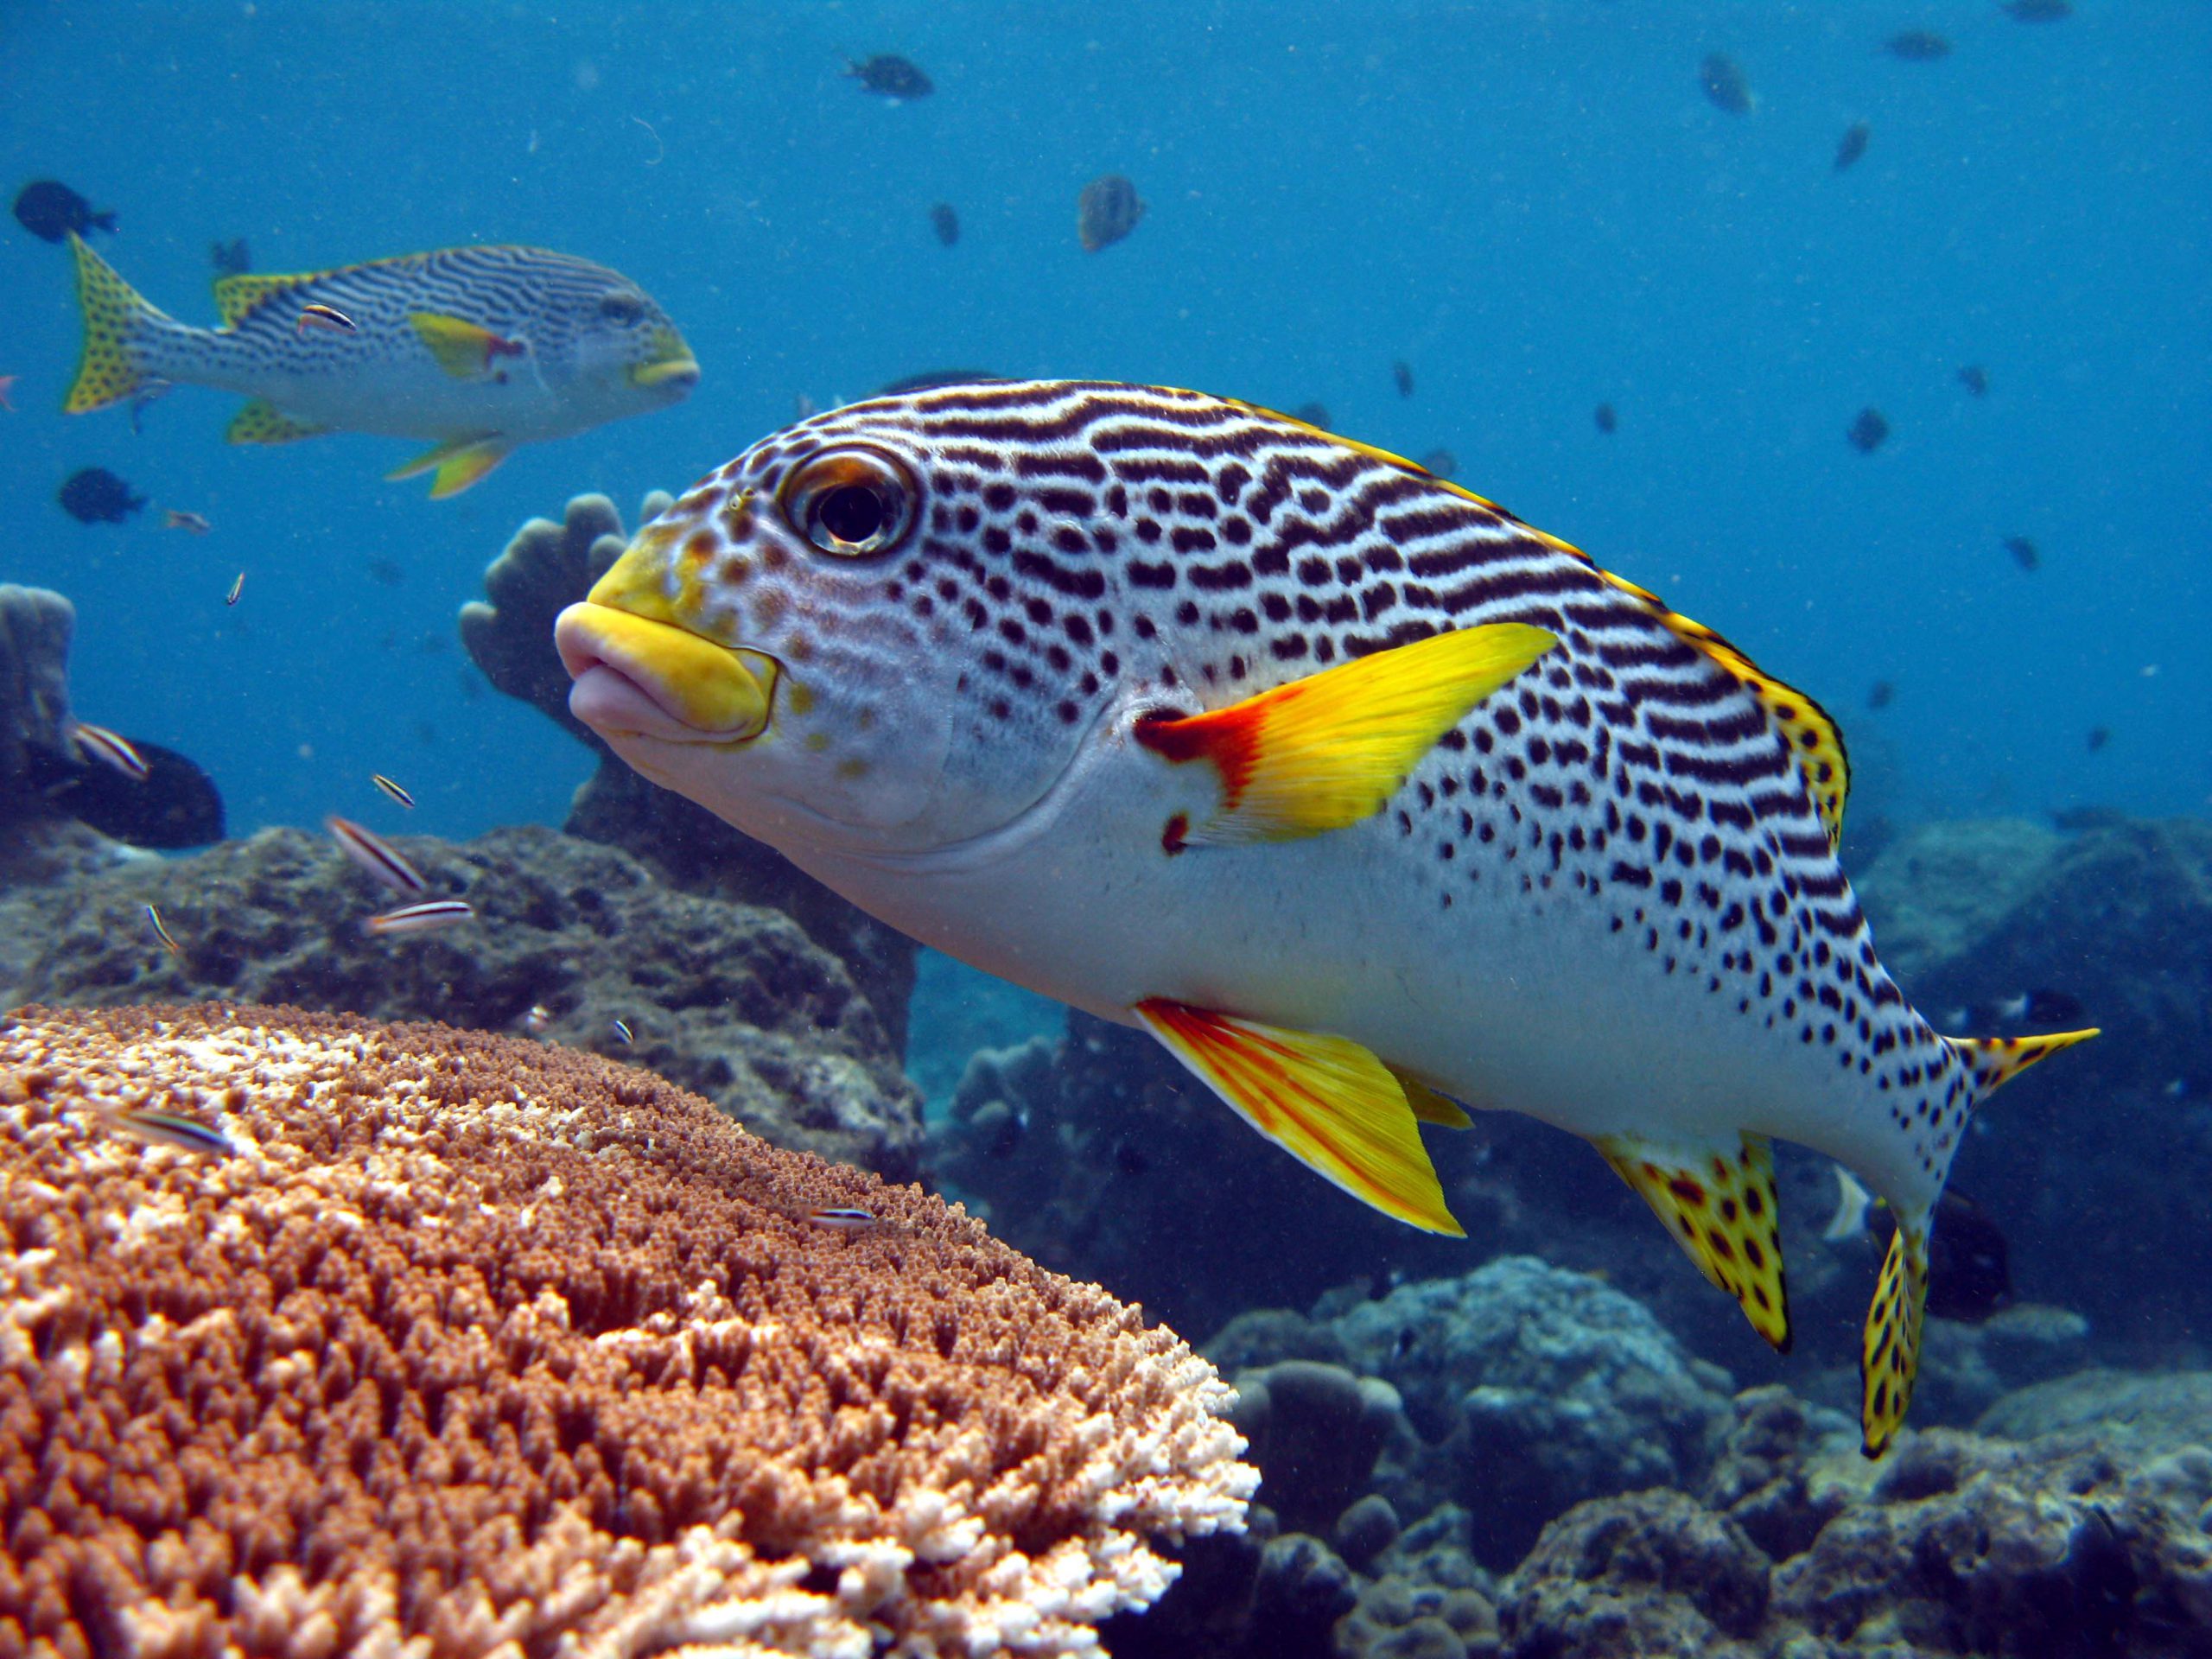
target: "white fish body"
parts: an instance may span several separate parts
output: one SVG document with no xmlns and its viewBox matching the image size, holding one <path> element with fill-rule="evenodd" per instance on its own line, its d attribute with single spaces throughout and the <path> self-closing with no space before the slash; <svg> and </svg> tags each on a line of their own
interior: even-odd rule
<svg viewBox="0 0 2212 1659">
<path fill-rule="evenodd" d="M 229 429 L 232 442 L 280 442 L 340 429 L 434 441 L 439 447 L 392 476 L 438 468 L 435 494 L 451 494 L 475 481 L 518 443 L 563 437 L 680 400 L 698 380 L 697 363 L 666 315 L 636 284 L 607 268 L 545 250 L 501 245 L 456 248 L 310 273 L 230 275 L 215 284 L 225 326 L 213 330 L 181 323 L 152 307 L 79 238 L 73 238 L 86 331 L 84 357 L 64 410 L 75 414 L 185 384 L 235 391 L 251 399 Z M 352 321 L 351 330 L 299 326 L 308 307 L 327 307 Z"/>
<path fill-rule="evenodd" d="M 1256 1127 L 1353 1193 L 1419 1226 L 1456 1232 L 1414 1124 L 1465 1121 L 1447 1100 L 1522 1111 L 1592 1140 L 1770 1341 L 1789 1340 L 1769 1139 L 1789 1138 L 1847 1164 L 1889 1201 L 1900 1224 L 1862 1347 L 1867 1449 L 1878 1452 L 1902 1421 L 1916 1357 L 1929 1217 L 1974 1099 L 2067 1038 L 1947 1041 L 1914 1012 L 1883 970 L 1833 851 L 1848 779 L 1840 737 L 1819 708 L 1647 593 L 1420 467 L 1261 410 L 1187 392 L 1078 382 L 942 388 L 849 406 L 772 436 L 702 482 L 650 526 L 558 630 L 575 711 L 642 773 L 705 804 L 874 913 L 950 954 L 1101 1016 L 1149 1029 Z"/>
</svg>

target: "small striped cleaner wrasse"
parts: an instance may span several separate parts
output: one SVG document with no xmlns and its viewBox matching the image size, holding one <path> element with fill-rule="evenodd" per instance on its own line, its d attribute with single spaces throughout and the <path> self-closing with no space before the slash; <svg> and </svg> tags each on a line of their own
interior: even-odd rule
<svg viewBox="0 0 2212 1659">
<path fill-rule="evenodd" d="M 201 328 L 171 319 L 145 300 L 78 236 L 71 235 L 85 334 L 80 364 L 63 406 L 72 415 L 157 395 L 177 385 L 206 385 L 247 397 L 226 434 L 232 443 L 280 443 L 341 430 L 431 441 L 434 447 L 386 475 L 394 480 L 430 473 L 434 499 L 453 495 L 478 481 L 519 443 L 563 437 L 680 401 L 698 381 L 698 364 L 668 317 L 637 284 L 606 267 L 547 250 L 512 246 L 468 246 L 298 274 L 226 274 L 213 286 L 220 327 Z"/>
<path fill-rule="evenodd" d="M 1912 1009 L 1882 967 L 1835 854 L 1849 779 L 1841 735 L 1821 707 L 1649 593 L 1414 464 L 1255 406 L 1179 390 L 1048 381 L 944 388 L 861 402 L 777 432 L 701 482 L 649 526 L 556 630 L 575 712 L 639 772 L 701 803 L 884 919 L 988 970 L 1153 1035 L 1255 1128 L 1353 1195 L 1421 1229 L 1458 1234 L 1416 1126 L 1468 1122 L 1463 1104 L 1519 1110 L 1588 1139 L 1777 1349 L 1790 1340 L 1770 1140 L 1801 1141 L 1853 1170 L 1898 1223 L 1862 1338 L 1864 1446 L 1878 1455 L 1902 1424 L 1917 1364 L 1932 1211 L 1975 1104 L 2017 1071 L 2088 1034 L 1948 1039 Z"/>
</svg>

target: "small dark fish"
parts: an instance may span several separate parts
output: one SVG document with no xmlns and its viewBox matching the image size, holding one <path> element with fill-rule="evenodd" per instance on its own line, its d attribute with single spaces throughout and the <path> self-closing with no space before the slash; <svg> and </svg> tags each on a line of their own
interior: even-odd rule
<svg viewBox="0 0 2212 1659">
<path fill-rule="evenodd" d="M 2086 746 L 2090 753 L 2097 752 L 2106 747 L 2111 740 L 2112 733 L 2108 728 L 2101 726 L 2091 728 L 2087 734 Z"/>
<path fill-rule="evenodd" d="M 876 397 L 897 396 L 950 386 L 1001 382 L 1006 378 L 985 370 L 957 367 L 924 372 L 899 378 L 879 388 L 871 395 Z"/>
<path fill-rule="evenodd" d="M 50 243 L 61 244 L 72 232 L 86 237 L 96 230 L 112 233 L 117 229 L 117 215 L 111 211 L 96 213 L 86 199 L 70 188 L 53 180 L 40 180 L 25 186 L 15 200 L 14 213 L 19 223 L 33 234 Z"/>
<path fill-rule="evenodd" d="M 1426 453 L 1419 458 L 1417 464 L 1431 474 L 1440 478 L 1451 478 L 1458 469 L 1458 461 L 1455 454 L 1447 448 L 1440 448 Z"/>
<path fill-rule="evenodd" d="M 251 269 L 251 261 L 247 242 L 244 238 L 237 238 L 226 242 L 217 242 L 211 245 L 210 252 L 211 263 L 219 276 L 246 275 Z"/>
<path fill-rule="evenodd" d="M 1847 169 L 1861 159 L 1866 151 L 1871 137 L 1871 125 L 1864 121 L 1859 121 L 1848 127 L 1840 139 L 1834 160 L 1834 169 L 1840 171 Z"/>
<path fill-rule="evenodd" d="M 2005 538 L 2002 545 L 2024 571 L 2036 571 L 2040 564 L 2039 551 L 2034 541 L 2023 536 Z"/>
<path fill-rule="evenodd" d="M 2080 999 L 2063 990 L 2045 988 L 2031 989 L 1992 1006 L 1997 1024 L 2036 1027 L 2061 1027 L 2082 1021 L 2087 1018 L 2087 1007 Z"/>
<path fill-rule="evenodd" d="M 1116 1166 L 1122 1174 L 1132 1177 L 1141 1176 L 1151 1168 L 1149 1159 L 1141 1147 L 1130 1141 L 1122 1141 L 1116 1144 L 1114 1156 Z"/>
<path fill-rule="evenodd" d="M 950 204 L 940 201 L 931 207 L 929 217 L 934 232 L 940 244 L 948 248 L 957 245 L 960 238 L 961 226 L 957 213 Z"/>
<path fill-rule="evenodd" d="M 412 810 L 416 804 L 415 799 L 409 791 L 392 779 L 382 774 L 372 774 L 372 782 L 381 792 L 404 808 Z"/>
<path fill-rule="evenodd" d="M 1008 1111 L 998 1123 L 986 1148 L 986 1155 L 995 1160 L 1002 1160 L 1013 1157 L 1020 1148 L 1027 1128 L 1027 1116 L 1026 1112 Z"/>
<path fill-rule="evenodd" d="M 1872 406 L 1861 410 L 1847 432 L 1848 442 L 1862 454 L 1871 454 L 1880 447 L 1890 435 L 1891 428 L 1885 416 Z"/>
<path fill-rule="evenodd" d="M 136 495 L 120 477 L 103 467 L 81 469 L 65 480 L 56 495 L 63 510 L 84 524 L 121 523 L 146 506 L 145 498 Z"/>
<path fill-rule="evenodd" d="M 1979 397 L 1986 396 L 1989 387 L 1989 379 L 1985 369 L 1980 365 L 1967 365 L 1957 370 L 1957 379 L 1973 395 Z"/>
<path fill-rule="evenodd" d="M 185 756 L 143 740 L 130 740 L 129 747 L 145 769 L 143 777 L 133 777 L 102 761 L 36 747 L 26 748 L 26 779 L 54 810 L 73 817 L 114 840 L 144 849 L 175 851 L 222 841 L 226 831 L 224 803 L 211 778 Z"/>
<path fill-rule="evenodd" d="M 427 893 L 429 884 L 407 859 L 377 834 L 345 817 L 332 814 L 325 819 L 326 826 L 351 861 L 395 892 L 403 894 Z"/>
<path fill-rule="evenodd" d="M 81 753 L 91 759 L 98 760 L 133 782 L 144 783 L 150 775 L 150 767 L 130 741 L 105 728 L 78 721 L 71 727 L 71 738 Z"/>
<path fill-rule="evenodd" d="M 239 601 L 242 592 L 246 573 L 240 570 L 226 596 L 225 602 L 227 607 L 235 606 Z"/>
<path fill-rule="evenodd" d="M 365 569 L 373 580 L 386 587 L 397 587 L 405 581 L 405 569 L 395 560 L 385 556 L 376 556 L 366 561 Z"/>
<path fill-rule="evenodd" d="M 2074 835 L 2094 830 L 2125 827 L 2130 821 L 2127 814 L 2111 806 L 2101 804 L 2086 804 L 2056 810 L 2050 815 L 2054 825 L 2060 830 Z"/>
<path fill-rule="evenodd" d="M 1904 61 L 1928 62 L 1938 60 L 1948 55 L 1952 48 L 1948 39 L 1931 30 L 1914 29 L 1901 32 L 1890 38 L 1885 44 L 1884 49 L 1894 57 Z"/>
<path fill-rule="evenodd" d="M 812 1224 L 833 1230 L 847 1232 L 861 1232 L 871 1230 L 878 1224 L 878 1217 L 864 1209 L 848 1206 L 834 1206 L 811 1210 L 805 1218 Z"/>
<path fill-rule="evenodd" d="M 1291 411 L 1291 418 L 1325 431 L 1331 429 L 1330 412 L 1325 405 L 1318 402 L 1309 402 Z"/>
<path fill-rule="evenodd" d="M 1094 253 L 1129 236 L 1147 210 L 1131 181 L 1119 174 L 1108 174 L 1085 185 L 1078 198 L 1077 229 L 1084 250 Z"/>
<path fill-rule="evenodd" d="M 1978 1325 L 2012 1301 L 2007 1242 L 1995 1221 L 1981 1205 L 1953 1189 L 1937 1199 L 1929 1249 L 1928 1314 Z M 1885 1249 L 1896 1225 L 1891 1211 L 1839 1166 L 1836 1172 L 1840 1192 L 1838 1209 L 1821 1236 L 1831 1241 L 1846 1241 L 1865 1234 Z"/>
<path fill-rule="evenodd" d="M 1414 393 L 1414 378 L 1410 365 L 1402 359 L 1392 363 L 1392 378 L 1398 394 L 1402 398 L 1410 398 Z"/>
<path fill-rule="evenodd" d="M 112 1116 L 108 1121 L 117 1129 L 134 1138 L 181 1150 L 217 1156 L 232 1156 L 237 1149 L 221 1132 L 188 1116 L 155 1109 L 141 1109 Z"/>
<path fill-rule="evenodd" d="M 362 924 L 363 932 L 376 937 L 423 933 L 441 931 L 474 918 L 474 906 L 461 899 L 439 899 L 409 906 L 366 918 Z"/>
<path fill-rule="evenodd" d="M 146 916 L 157 938 L 168 951 L 181 957 L 184 954 L 181 948 L 168 931 L 156 906 L 149 902 L 143 906 Z"/>
<path fill-rule="evenodd" d="M 1893 683 L 1886 680 L 1875 682 L 1870 690 L 1868 696 L 1868 709 L 1877 710 L 1888 707 L 1894 701 L 1895 689 Z"/>
<path fill-rule="evenodd" d="M 929 96 L 934 90 L 929 77 L 912 61 L 896 54 L 879 54 L 857 61 L 849 60 L 844 74 L 859 81 L 862 89 L 897 101 Z"/>
<path fill-rule="evenodd" d="M 626 1020 L 617 1018 L 612 1021 L 612 1032 L 616 1039 L 626 1046 L 634 1044 L 634 1033 Z"/>
<path fill-rule="evenodd" d="M 351 335 L 358 332 L 357 326 L 350 317 L 330 305 L 311 302 L 302 306 L 296 321 L 296 332 L 302 335 L 316 329 Z"/>
<path fill-rule="evenodd" d="M 1598 430 L 1602 434 L 1611 435 L 1618 431 L 1618 417 L 1614 406 L 1608 403 L 1600 403 L 1593 412 L 1593 419 Z"/>
<path fill-rule="evenodd" d="M 163 518 L 164 529 L 182 530 L 195 535 L 205 535 L 211 531 L 212 524 L 203 515 L 186 510 L 165 509 Z"/>
<path fill-rule="evenodd" d="M 1706 96 L 1713 105 L 1731 114 L 1748 114 L 1753 108 L 1754 99 L 1744 72 L 1731 58 L 1716 52 L 1705 57 L 1700 67 L 1700 81 Z"/>
<path fill-rule="evenodd" d="M 2069 16 L 2074 10 L 2069 0 L 2010 0 L 1999 9 L 2016 21 L 2024 22 L 2045 22 L 2061 21 Z"/>
</svg>

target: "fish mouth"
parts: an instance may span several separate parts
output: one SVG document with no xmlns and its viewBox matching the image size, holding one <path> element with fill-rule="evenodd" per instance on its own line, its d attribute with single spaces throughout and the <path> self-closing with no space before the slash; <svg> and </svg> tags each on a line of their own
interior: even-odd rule
<svg viewBox="0 0 2212 1659">
<path fill-rule="evenodd" d="M 768 730 L 780 668 L 774 658 L 744 648 L 725 646 L 683 627 L 588 601 L 568 606 L 556 621 L 555 639 L 564 667 L 573 678 L 569 709 L 577 719 L 605 738 L 642 737 L 671 743 L 728 745 L 750 742 Z"/>
<path fill-rule="evenodd" d="M 694 358 L 686 355 L 637 365 L 628 372 L 632 385 L 643 388 L 671 386 L 687 391 L 696 385 L 701 377 L 700 366 Z"/>
</svg>

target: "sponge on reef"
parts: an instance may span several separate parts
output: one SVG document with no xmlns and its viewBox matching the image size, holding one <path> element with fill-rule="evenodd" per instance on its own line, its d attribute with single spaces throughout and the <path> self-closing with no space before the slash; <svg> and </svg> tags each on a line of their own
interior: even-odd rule
<svg viewBox="0 0 2212 1659">
<path fill-rule="evenodd" d="M 596 1056 L 429 1025 L 384 1025 L 287 1009 L 194 1006 L 70 1013 L 29 1007 L 0 1024 L 0 1643 L 10 1651 L 457 1656 L 688 1650 L 741 1656 L 1095 1652 L 1097 1620 L 1154 1601 L 1175 1574 L 1152 1542 L 1241 1527 L 1255 1478 L 1224 1414 L 1230 1391 L 1180 1340 L 1097 1289 L 1043 1271 L 938 1199 L 755 1140 L 696 1096 Z M 124 1116 L 153 1109 L 193 1118 L 228 1138 L 229 1153 L 150 1144 L 115 1132 Z"/>
</svg>

